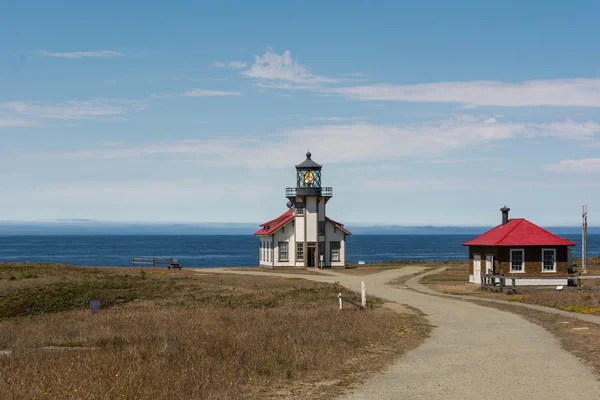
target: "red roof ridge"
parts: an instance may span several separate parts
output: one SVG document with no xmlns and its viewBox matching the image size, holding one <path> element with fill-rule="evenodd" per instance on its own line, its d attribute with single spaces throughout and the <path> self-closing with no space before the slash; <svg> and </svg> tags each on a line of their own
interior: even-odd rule
<svg viewBox="0 0 600 400">
<path fill-rule="evenodd" d="M 292 220 L 294 219 L 294 208 L 292 207 L 284 213 L 277 217 L 273 219 L 262 224 L 260 224 L 261 228 L 252 235 L 270 235 L 272 234 Z"/>
<path fill-rule="evenodd" d="M 499 228 L 503 228 L 501 227 L 508 225 L 509 222 L 514 220 L 515 221 L 519 221 L 514 224 L 513 225 L 510 230 L 507 230 L 507 231 L 501 239 L 497 241 L 497 244 L 501 243 L 504 239 L 518 227 L 525 219 L 523 218 L 512 218 L 508 220 L 506 225 L 500 225 L 493 229 Z"/>
</svg>

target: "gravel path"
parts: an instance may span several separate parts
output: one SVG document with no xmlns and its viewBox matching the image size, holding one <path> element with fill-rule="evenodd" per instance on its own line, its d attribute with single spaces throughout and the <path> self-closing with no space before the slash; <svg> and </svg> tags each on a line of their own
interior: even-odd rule
<svg viewBox="0 0 600 400">
<path fill-rule="evenodd" d="M 395 287 L 387 284 L 392 279 L 422 270 L 418 267 L 408 267 L 364 276 L 353 276 L 327 271 L 331 276 L 279 274 L 274 275 L 328 282 L 337 282 L 353 290 L 360 290 L 360 282 L 364 279 L 369 294 L 418 308 L 426 314 L 431 324 L 435 326 L 431 338 L 418 348 L 408 353 L 389 368 L 341 398 L 345 400 L 398 399 L 560 399 L 599 398 L 600 384 L 590 369 L 574 356 L 562 349 L 557 339 L 540 327 L 514 314 L 466 302 Z M 411 287 L 419 283 L 415 277 L 405 283 Z M 240 270 L 231 273 L 245 273 Z"/>
</svg>

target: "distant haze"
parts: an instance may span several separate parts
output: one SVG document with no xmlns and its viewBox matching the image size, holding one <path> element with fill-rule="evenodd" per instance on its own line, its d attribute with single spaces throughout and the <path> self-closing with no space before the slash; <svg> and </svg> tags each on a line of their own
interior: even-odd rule
<svg viewBox="0 0 600 400">
<path fill-rule="evenodd" d="M 121 223 L 86 220 L 63 220 L 52 222 L 0 222 L 0 235 L 140 235 L 250 235 L 258 229 L 258 224 L 240 223 Z M 444 234 L 480 234 L 493 227 L 477 226 L 414 226 L 347 224 L 346 227 L 355 235 L 379 234 L 384 235 L 414 235 L 423 234 L 427 235 Z M 543 227 L 557 234 L 580 234 L 581 228 L 576 226 L 566 227 Z M 589 234 L 600 234 L 600 227 L 589 227 Z"/>
</svg>

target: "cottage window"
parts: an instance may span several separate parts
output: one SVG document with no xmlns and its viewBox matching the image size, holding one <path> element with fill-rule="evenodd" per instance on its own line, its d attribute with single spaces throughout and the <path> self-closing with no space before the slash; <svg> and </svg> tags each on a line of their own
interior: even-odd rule
<svg viewBox="0 0 600 400">
<path fill-rule="evenodd" d="M 304 203 L 302 203 L 300 202 L 296 204 L 296 214 L 299 215 L 304 215 Z"/>
<path fill-rule="evenodd" d="M 298 261 L 303 261 L 304 259 L 304 251 L 303 242 L 298 242 L 297 245 L 297 250 L 296 252 Z"/>
<path fill-rule="evenodd" d="M 510 272 L 513 273 L 521 273 L 525 272 L 524 267 L 525 262 L 524 259 L 524 249 L 510 249 L 510 261 L 511 265 Z"/>
<path fill-rule="evenodd" d="M 288 261 L 288 243 L 286 242 L 280 242 L 278 243 L 279 251 L 279 261 Z"/>
<path fill-rule="evenodd" d="M 332 262 L 339 261 L 340 261 L 340 250 L 341 246 L 339 241 L 335 242 L 330 242 L 330 257 Z"/>
<path fill-rule="evenodd" d="M 542 249 L 542 272 L 556 272 L 556 250 L 554 249 Z"/>
<path fill-rule="evenodd" d="M 319 221 L 318 232 L 319 230 L 319 236 L 324 236 L 325 234 L 325 221 Z"/>
</svg>

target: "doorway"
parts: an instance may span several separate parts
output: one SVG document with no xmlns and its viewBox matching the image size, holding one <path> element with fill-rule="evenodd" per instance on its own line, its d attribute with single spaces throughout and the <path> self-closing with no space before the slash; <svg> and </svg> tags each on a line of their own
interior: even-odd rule
<svg viewBox="0 0 600 400">
<path fill-rule="evenodd" d="M 494 270 L 493 261 L 494 258 L 493 255 L 486 255 L 486 274 L 494 274 Z"/>
<path fill-rule="evenodd" d="M 308 244 L 307 247 L 307 266 L 310 267 L 315 267 L 316 263 L 316 253 L 315 244 Z"/>
<path fill-rule="evenodd" d="M 481 283 L 481 255 L 477 254 L 473 256 L 473 283 Z"/>
</svg>

